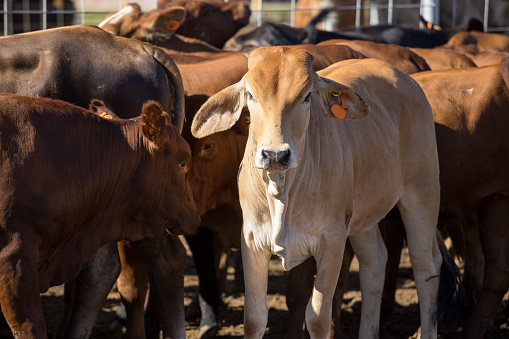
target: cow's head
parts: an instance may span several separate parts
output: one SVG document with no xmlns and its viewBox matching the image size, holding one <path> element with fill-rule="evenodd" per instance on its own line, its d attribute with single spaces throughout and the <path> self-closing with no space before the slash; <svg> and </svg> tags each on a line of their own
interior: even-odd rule
<svg viewBox="0 0 509 339">
<path fill-rule="evenodd" d="M 142 193 L 139 197 L 140 209 L 140 219 L 144 220 L 150 214 L 150 220 L 145 221 L 156 227 L 161 227 L 162 223 L 168 231 L 177 234 L 191 234 L 196 232 L 200 221 L 198 211 L 194 203 L 188 179 L 191 158 L 191 154 L 189 146 L 177 129 L 171 122 L 170 116 L 162 110 L 159 104 L 153 101 L 144 104 L 141 118 L 141 130 L 145 146 L 149 151 L 151 159 L 150 164 L 145 167 L 143 179 L 149 178 L 149 182 L 143 181 L 138 188 L 143 192 L 147 192 L 146 196 Z M 157 197 L 148 201 L 143 196 Z"/>
<path fill-rule="evenodd" d="M 192 149 L 193 159 L 189 178 L 195 200 L 196 205 L 202 215 L 209 210 L 214 209 L 218 206 L 224 204 L 231 206 L 237 207 L 238 203 L 237 188 L 237 172 L 243 157 L 248 134 L 249 116 L 246 108 L 241 117 L 233 127 L 229 130 L 213 134 L 197 140 L 194 144 Z"/>
<path fill-rule="evenodd" d="M 185 8 L 187 12 L 187 16 L 178 33 L 188 37 L 195 38 L 206 42 L 218 48 L 222 48 L 225 42 L 237 32 L 242 27 L 248 24 L 251 12 L 246 2 L 242 1 L 231 1 L 227 2 L 219 1 L 201 1 L 179 0 L 159 0 L 157 5 L 158 9 L 164 9 L 170 6 L 181 6 Z"/>
<path fill-rule="evenodd" d="M 98 25 L 102 29 L 116 35 L 153 43 L 157 41 L 162 41 L 170 39 L 184 21 L 186 16 L 186 12 L 185 8 L 178 6 L 174 6 L 163 9 L 152 10 L 146 14 L 142 14 L 140 6 L 135 3 L 130 3 L 120 11 L 108 17 Z"/>
<path fill-rule="evenodd" d="M 332 117 L 357 120 L 365 118 L 369 111 L 365 102 L 354 90 L 331 80 L 320 77 L 312 70 L 311 65 L 313 58 L 310 54 L 302 50 L 282 47 L 265 47 L 254 50 L 249 56 L 248 71 L 240 82 L 233 85 L 212 96 L 201 108 L 194 118 L 191 131 L 196 137 L 201 138 L 216 132 L 230 129 L 239 118 L 243 108 L 246 104 L 250 112 L 250 137 L 256 146 L 255 155 L 255 167 L 274 173 L 282 173 L 298 165 L 300 146 L 306 136 L 312 111 L 321 111 Z M 318 133 L 311 137 L 321 137 Z M 340 111 L 336 115 L 335 110 Z"/>
</svg>

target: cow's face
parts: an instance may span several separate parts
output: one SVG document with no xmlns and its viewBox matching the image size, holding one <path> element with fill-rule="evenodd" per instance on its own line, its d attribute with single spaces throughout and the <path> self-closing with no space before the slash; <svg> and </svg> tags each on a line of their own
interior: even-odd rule
<svg viewBox="0 0 509 339">
<path fill-rule="evenodd" d="M 192 165 L 189 177 L 196 205 L 201 215 L 221 204 L 234 204 L 238 199 L 235 193 L 237 191 L 236 184 L 237 173 L 243 156 L 248 134 L 249 116 L 245 111 L 231 130 L 216 133 L 198 140 L 193 146 L 193 156 Z"/>
<path fill-rule="evenodd" d="M 130 3 L 120 11 L 108 17 L 98 25 L 102 29 L 116 35 L 135 39 L 152 43 L 159 41 L 164 41 L 171 38 L 184 21 L 186 14 L 185 8 L 178 6 L 174 6 L 163 9 L 152 10 L 146 14 L 142 14 L 140 6 L 135 3 Z"/>
<path fill-rule="evenodd" d="M 301 145 L 305 139 L 310 121 L 311 111 L 323 111 L 326 115 L 342 119 L 363 119 L 368 113 L 368 108 L 362 99 L 352 89 L 331 80 L 319 77 L 311 68 L 312 56 L 304 50 L 281 47 L 263 47 L 255 50 L 249 56 L 248 71 L 240 82 L 229 87 L 210 98 L 201 108 L 194 118 L 191 132 L 198 137 L 203 137 L 212 133 L 230 128 L 239 118 L 243 107 L 247 104 L 251 115 L 250 134 L 255 148 L 253 156 L 256 167 L 272 173 L 281 173 L 298 166 Z"/>
<path fill-rule="evenodd" d="M 142 211 L 146 211 L 151 219 L 147 222 L 155 227 L 163 227 L 175 234 L 191 234 L 196 232 L 200 222 L 199 214 L 194 202 L 188 176 L 191 159 L 190 147 L 172 123 L 168 114 L 162 111 L 161 107 L 156 102 L 149 102 L 143 106 L 142 125 L 142 132 L 151 156 L 151 164 L 147 169 L 149 181 L 142 185 L 142 192 L 147 192 L 147 196 L 156 197 L 152 200 L 141 201 Z M 139 200 L 144 200 L 143 193 Z"/>
<path fill-rule="evenodd" d="M 236 33 L 238 29 L 248 24 L 251 12 L 245 2 L 241 1 L 222 2 L 208 1 L 199 1 L 177 0 L 170 1 L 164 0 L 158 0 L 158 9 L 166 8 L 169 6 L 182 6 L 186 9 L 187 13 L 186 19 L 178 33 L 188 37 L 199 39 L 219 48 L 222 48 L 225 42 Z"/>
<path fill-rule="evenodd" d="M 311 68 L 312 56 L 303 50 L 296 50 L 296 53 L 283 53 L 283 49 L 271 49 L 259 48 L 249 56 L 249 71 L 244 78 L 247 103 L 251 117 L 251 130 L 256 145 L 255 162 L 256 167 L 270 171 L 285 171 L 298 165 L 298 149 L 307 129 L 311 104 L 311 93 L 318 78 Z M 299 65 L 296 67 L 288 67 L 288 65 Z"/>
</svg>

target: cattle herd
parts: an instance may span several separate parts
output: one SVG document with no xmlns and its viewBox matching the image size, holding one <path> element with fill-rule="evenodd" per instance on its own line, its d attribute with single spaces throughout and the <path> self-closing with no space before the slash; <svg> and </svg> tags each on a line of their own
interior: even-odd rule
<svg viewBox="0 0 509 339">
<path fill-rule="evenodd" d="M 341 307 L 352 257 L 357 256 L 362 297 L 358 338 L 377 338 L 381 323 L 395 307 L 396 282 L 402 247 L 407 246 L 419 301 L 420 326 L 416 335 L 425 338 L 447 337 L 484 338 L 509 286 L 509 80 L 509 36 L 484 32 L 474 17 L 467 26 L 446 30 L 421 30 L 392 25 L 330 31 L 316 30 L 317 18 L 301 29 L 271 22 L 255 28 L 248 25 L 251 12 L 244 2 L 158 1 L 157 8 L 145 14 L 134 2 L 95 26 L 77 25 L 0 37 L 0 307 L 14 338 L 48 338 L 40 295 L 53 286 L 65 284 L 65 311 L 53 338 L 89 338 L 107 294 L 116 286 L 125 309 L 125 338 L 186 338 L 184 283 L 187 244 L 191 251 L 199 280 L 200 338 L 214 338 L 221 325 L 220 313 L 225 282 L 224 258 L 230 249 L 240 249 L 242 260 L 236 270 L 244 273 L 244 337 L 261 338 L 266 331 L 268 317 L 267 296 L 269 261 L 277 254 L 286 272 L 287 338 L 341 338 Z"/>
</svg>

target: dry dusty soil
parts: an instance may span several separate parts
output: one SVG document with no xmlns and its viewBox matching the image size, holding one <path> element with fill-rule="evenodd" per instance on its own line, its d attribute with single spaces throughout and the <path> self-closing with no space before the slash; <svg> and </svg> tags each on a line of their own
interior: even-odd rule
<svg viewBox="0 0 509 339">
<path fill-rule="evenodd" d="M 394 339 L 411 338 L 419 326 L 416 290 L 411 271 L 407 251 L 402 253 L 402 262 L 400 267 L 396 299 L 398 306 L 381 329 L 380 337 Z M 288 317 L 284 292 L 285 280 L 285 274 L 278 259 L 272 258 L 270 269 L 268 297 L 269 315 L 269 320 L 265 338 L 285 338 L 286 328 Z M 359 325 L 360 305 L 360 296 L 358 276 L 358 265 L 354 259 L 342 311 L 342 332 L 345 338 L 356 338 Z M 221 321 L 222 327 L 218 334 L 219 338 L 243 338 L 243 292 L 225 294 L 223 300 L 226 305 L 226 310 Z M 122 338 L 124 329 L 121 325 L 112 330 L 110 326 L 115 317 L 115 312 L 120 306 L 119 294 L 114 290 L 110 294 L 104 305 L 91 337 L 97 339 Z M 42 301 L 50 337 L 57 327 L 61 317 L 63 308 L 62 286 L 52 288 L 46 293 L 42 295 Z M 506 310 L 508 295 L 506 295 L 492 327 L 485 338 L 492 339 L 509 338 L 509 314 Z M 197 281 L 191 257 L 188 257 L 188 268 L 185 283 L 186 305 L 190 305 L 192 298 L 197 294 Z M 187 339 L 198 339 L 198 325 L 196 321 L 188 321 L 187 326 Z M 0 339 L 13 338 L 4 319 L 0 320 Z M 440 338 L 447 339 L 460 338 L 461 328 L 458 333 Z M 232 290 L 233 282 L 230 278 L 228 285 Z"/>
</svg>

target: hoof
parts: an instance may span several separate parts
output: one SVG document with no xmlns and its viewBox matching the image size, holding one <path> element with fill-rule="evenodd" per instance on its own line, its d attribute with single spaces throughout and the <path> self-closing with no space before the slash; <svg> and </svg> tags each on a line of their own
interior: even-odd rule
<svg viewBox="0 0 509 339">
<path fill-rule="evenodd" d="M 209 339 L 216 338 L 219 328 L 217 324 L 215 324 L 211 326 L 206 326 L 200 327 L 199 338 L 202 339 Z"/>
</svg>

